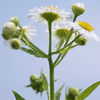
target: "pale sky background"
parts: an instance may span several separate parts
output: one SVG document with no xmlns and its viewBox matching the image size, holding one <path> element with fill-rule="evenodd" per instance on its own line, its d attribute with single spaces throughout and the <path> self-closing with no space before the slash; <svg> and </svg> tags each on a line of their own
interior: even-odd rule
<svg viewBox="0 0 100 100">
<path fill-rule="evenodd" d="M 36 74 L 39 77 L 41 69 L 43 68 L 45 74 L 48 74 L 48 82 L 49 80 L 49 68 L 47 59 L 37 58 L 24 52 L 20 50 L 12 50 L 11 48 L 3 46 L 3 39 L 1 35 L 0 36 L 0 100 L 15 100 L 15 98 L 11 90 L 13 90 L 17 92 L 23 97 L 27 100 L 47 100 L 47 96 L 45 91 L 43 94 L 41 98 L 40 93 L 36 95 L 35 91 L 34 91 L 30 88 L 25 88 L 23 87 L 31 83 L 29 79 L 32 74 Z M 98 44 L 96 41 L 89 39 L 87 45 L 82 47 L 80 46 L 70 50 L 64 59 L 55 69 L 55 79 L 59 79 L 55 84 L 55 93 L 59 87 L 64 83 L 67 84 L 64 86 L 74 87 L 86 89 L 89 86 L 98 81 L 100 81 L 100 41 Z M 49 6 L 53 5 L 54 6 L 58 6 L 59 9 L 66 9 L 64 10 L 72 13 L 71 8 L 72 4 L 77 2 L 84 3 L 86 10 L 84 14 L 78 17 L 77 21 L 85 21 L 89 23 L 93 26 L 95 30 L 94 31 L 99 37 L 100 35 L 100 0 L 0 0 L 0 33 L 2 33 L 2 27 L 4 23 L 8 22 L 10 18 L 15 16 L 19 18 L 20 20 L 20 24 L 23 25 L 28 25 L 30 22 L 27 15 L 29 10 L 35 7 L 45 6 Z M 46 38 L 47 36 L 47 32 L 46 34 L 44 30 L 48 27 L 41 24 L 37 25 L 37 23 L 33 22 L 32 21 L 32 25 L 37 29 L 37 33 L 36 37 L 31 41 L 45 52 L 47 53 L 48 51 L 48 42 Z M 88 97 L 84 100 L 100 100 L 100 86 L 98 86 L 98 88 Z M 62 93 L 61 100 L 65 100 L 65 87 L 64 87 L 62 91 Z"/>
</svg>

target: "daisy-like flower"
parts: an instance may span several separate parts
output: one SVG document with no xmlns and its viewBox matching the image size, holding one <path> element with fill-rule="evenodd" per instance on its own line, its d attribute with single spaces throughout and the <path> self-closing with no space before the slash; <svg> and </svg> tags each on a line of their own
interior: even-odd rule
<svg viewBox="0 0 100 100">
<path fill-rule="evenodd" d="M 29 13 L 29 19 L 33 21 L 35 21 L 39 23 L 40 23 L 44 22 L 42 23 L 47 24 L 47 22 L 52 22 L 56 23 L 56 22 L 60 23 L 62 21 L 66 21 L 70 19 L 72 19 L 72 15 L 68 12 L 64 12 L 64 8 L 63 10 L 61 10 L 56 7 L 51 6 L 47 6 L 45 7 L 37 8 L 37 7 L 30 10 Z"/>
<path fill-rule="evenodd" d="M 31 41 L 32 39 L 32 38 L 36 36 L 36 31 L 34 27 L 32 26 L 30 26 L 30 24 L 26 26 L 22 26 L 23 32 Z"/>
<path fill-rule="evenodd" d="M 63 25 L 58 25 L 53 28 L 53 34 L 52 37 L 54 42 L 55 40 L 55 44 L 58 45 L 60 41 L 62 41 L 66 42 L 66 40 L 67 40 L 70 33 L 71 28 L 72 27 L 66 24 L 65 25 L 61 26 Z M 72 36 L 70 37 L 70 41 L 75 37 L 72 33 Z"/>
<path fill-rule="evenodd" d="M 84 22 L 79 21 L 77 24 L 76 22 L 72 24 L 72 26 L 74 29 L 74 30 L 79 32 L 79 33 L 84 35 L 88 38 L 94 39 L 95 41 L 99 42 L 100 41 L 100 37 L 95 34 L 93 30 L 95 29 L 89 24 L 90 23 Z"/>
</svg>

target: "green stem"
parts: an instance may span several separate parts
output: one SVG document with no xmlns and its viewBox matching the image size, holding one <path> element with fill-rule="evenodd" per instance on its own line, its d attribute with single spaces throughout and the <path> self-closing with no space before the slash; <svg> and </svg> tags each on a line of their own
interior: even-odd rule
<svg viewBox="0 0 100 100">
<path fill-rule="evenodd" d="M 51 53 L 52 49 L 52 36 L 51 32 L 52 22 L 49 21 L 48 23 L 49 31 L 49 53 L 48 51 L 49 58 L 48 59 L 50 71 L 50 96 L 51 100 L 54 100 L 54 66 L 52 61 L 52 57 Z"/>
<path fill-rule="evenodd" d="M 68 47 L 70 45 L 82 35 L 78 35 L 76 38 L 67 45 L 65 46 Z M 63 47 L 63 48 L 55 52 L 51 52 L 51 54 L 56 54 L 65 49 L 65 47 Z"/>
<path fill-rule="evenodd" d="M 75 22 L 77 17 L 79 16 L 75 15 L 74 16 L 73 22 Z"/>
</svg>

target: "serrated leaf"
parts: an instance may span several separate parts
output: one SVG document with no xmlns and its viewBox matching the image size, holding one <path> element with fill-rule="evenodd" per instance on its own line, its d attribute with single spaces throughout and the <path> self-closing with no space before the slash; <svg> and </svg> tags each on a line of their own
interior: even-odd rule
<svg viewBox="0 0 100 100">
<path fill-rule="evenodd" d="M 63 84 L 57 91 L 54 96 L 56 98 L 53 100 L 60 100 L 61 92 L 61 91 L 63 88 L 65 84 Z"/>
<path fill-rule="evenodd" d="M 17 100 L 26 100 L 22 97 L 16 92 L 12 90 L 13 93 L 16 99 Z"/>
<path fill-rule="evenodd" d="M 80 94 L 79 95 L 77 98 L 79 100 L 83 100 L 91 94 L 97 87 L 98 86 L 100 85 L 100 81 L 99 81 L 95 83 L 90 86 L 86 89 Z"/>
<path fill-rule="evenodd" d="M 21 50 L 22 50 L 30 54 L 35 56 L 36 57 L 48 58 L 46 57 L 48 56 L 40 54 L 39 52 L 35 50 L 29 49 L 22 47 L 21 46 Z"/>
</svg>

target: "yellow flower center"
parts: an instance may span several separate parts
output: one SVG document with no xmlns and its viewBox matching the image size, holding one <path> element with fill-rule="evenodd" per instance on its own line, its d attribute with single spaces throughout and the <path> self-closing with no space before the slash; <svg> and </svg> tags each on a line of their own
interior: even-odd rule
<svg viewBox="0 0 100 100">
<path fill-rule="evenodd" d="M 55 7 L 47 6 L 49 7 L 45 7 L 44 10 L 46 10 L 46 8 L 53 10 L 56 9 L 54 10 L 59 10 Z"/>
<path fill-rule="evenodd" d="M 89 23 L 85 22 L 83 22 L 79 21 L 78 24 L 83 28 L 89 31 L 93 31 L 94 29 Z"/>
</svg>

